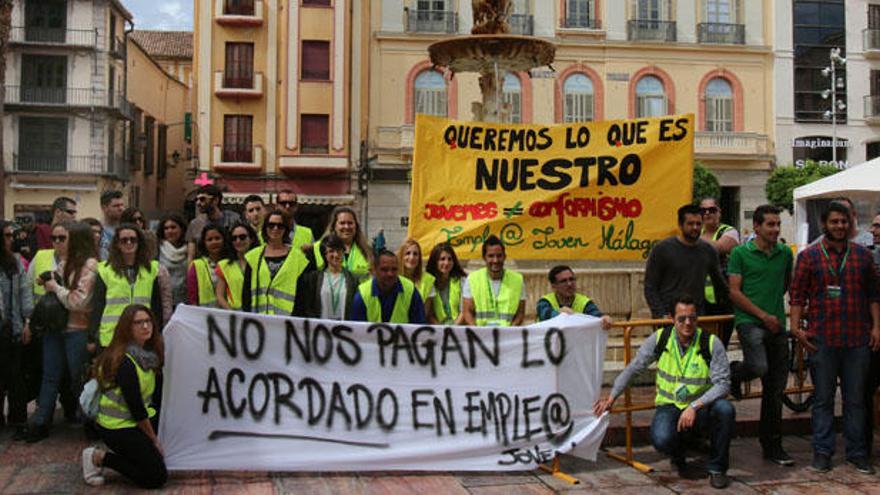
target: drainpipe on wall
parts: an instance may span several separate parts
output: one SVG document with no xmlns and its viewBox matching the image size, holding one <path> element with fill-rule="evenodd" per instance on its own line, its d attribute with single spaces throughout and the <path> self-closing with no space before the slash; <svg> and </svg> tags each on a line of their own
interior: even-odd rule
<svg viewBox="0 0 880 495">
<path fill-rule="evenodd" d="M 129 23 L 129 28 L 124 30 L 123 44 L 125 56 L 123 60 L 123 70 L 122 97 L 125 103 L 123 104 L 128 104 L 127 93 L 128 69 L 128 50 L 127 43 L 129 38 L 129 34 L 134 30 L 134 22 L 126 19 L 125 22 Z M 128 142 L 126 138 L 130 135 L 127 128 L 135 124 L 129 121 L 123 128 L 123 137 L 122 141 L 123 145 L 123 166 L 127 168 L 126 172 L 130 173 L 130 165 L 127 159 L 130 153 L 130 149 L 134 144 Z M 131 182 L 131 177 L 129 176 L 129 182 Z M 123 180 L 123 184 L 126 182 Z"/>
</svg>

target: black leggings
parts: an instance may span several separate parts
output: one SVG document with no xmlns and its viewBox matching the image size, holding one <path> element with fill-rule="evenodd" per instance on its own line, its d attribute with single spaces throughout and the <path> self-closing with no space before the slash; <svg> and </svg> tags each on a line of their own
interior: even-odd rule
<svg viewBox="0 0 880 495">
<path fill-rule="evenodd" d="M 118 472 L 131 480 L 141 488 L 152 489 L 160 488 L 166 483 L 168 476 L 167 470 L 162 456 L 153 443 L 139 428 L 107 429 L 98 425 L 98 430 L 101 438 L 109 448 L 102 465 Z"/>
</svg>

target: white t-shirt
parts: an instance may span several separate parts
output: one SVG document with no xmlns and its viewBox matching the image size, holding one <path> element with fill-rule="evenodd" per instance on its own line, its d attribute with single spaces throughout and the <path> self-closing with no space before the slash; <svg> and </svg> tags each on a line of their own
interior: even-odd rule
<svg viewBox="0 0 880 495">
<path fill-rule="evenodd" d="M 325 270 L 320 292 L 321 306 L 321 319 L 344 320 L 345 303 L 347 294 L 347 290 L 343 273 L 335 274 Z M 334 291 L 336 295 L 337 306 L 334 311 L 333 303 Z"/>
<path fill-rule="evenodd" d="M 473 299 L 470 289 L 469 285 L 467 282 L 467 278 L 462 279 L 462 299 Z M 490 281 L 494 297 L 497 299 L 499 291 L 501 286 L 502 280 L 495 280 L 490 278 Z M 520 301 L 526 301 L 527 297 L 527 292 L 525 283 L 523 284 Z"/>
</svg>

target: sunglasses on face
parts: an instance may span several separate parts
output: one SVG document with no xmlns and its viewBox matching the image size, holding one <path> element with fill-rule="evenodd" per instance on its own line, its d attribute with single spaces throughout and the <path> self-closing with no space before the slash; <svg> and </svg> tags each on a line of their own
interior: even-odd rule
<svg viewBox="0 0 880 495">
<path fill-rule="evenodd" d="M 267 223 L 267 229 L 284 229 L 286 224 L 274 222 L 271 222 Z"/>
<path fill-rule="evenodd" d="M 696 316 L 698 315 L 683 315 L 677 317 L 676 320 L 679 323 L 684 323 L 688 320 L 696 322 L 698 317 Z"/>
<path fill-rule="evenodd" d="M 76 215 L 77 211 L 78 210 L 72 209 L 63 209 L 63 211 L 69 215 L 73 215 L 72 216 Z"/>
<path fill-rule="evenodd" d="M 232 240 L 235 241 L 244 241 L 249 239 L 249 235 L 247 234 L 242 234 L 240 235 L 236 235 L 232 236 Z"/>
<path fill-rule="evenodd" d="M 700 208 L 702 214 L 714 214 L 719 212 L 719 211 L 718 207 L 712 206 L 714 207 Z"/>
<path fill-rule="evenodd" d="M 295 201 L 279 201 L 279 203 L 278 204 L 286 208 L 290 208 L 291 207 L 296 206 L 297 202 Z"/>
<path fill-rule="evenodd" d="M 137 237 L 126 237 L 124 238 L 119 238 L 119 240 L 118 240 L 120 244 L 135 244 L 139 243 Z"/>
<path fill-rule="evenodd" d="M 50 237 L 52 241 L 53 242 L 57 243 L 61 243 L 66 241 L 68 237 L 65 235 L 60 235 L 56 236 L 54 235 Z"/>
</svg>

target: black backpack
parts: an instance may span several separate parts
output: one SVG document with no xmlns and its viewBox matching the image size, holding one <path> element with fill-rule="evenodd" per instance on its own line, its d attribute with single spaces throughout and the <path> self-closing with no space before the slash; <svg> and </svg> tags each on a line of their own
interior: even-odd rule
<svg viewBox="0 0 880 495">
<path fill-rule="evenodd" d="M 666 327 L 662 329 L 654 350 L 654 360 L 658 362 L 662 355 L 666 350 L 668 342 L 675 327 Z M 701 331 L 699 345 L 700 347 L 699 354 L 705 362 L 707 366 L 711 367 L 711 362 L 712 358 L 710 346 L 710 342 L 711 334 L 706 331 Z"/>
<path fill-rule="evenodd" d="M 40 336 L 48 334 L 63 332 L 67 326 L 69 314 L 68 310 L 63 305 L 54 292 L 46 292 L 38 301 L 34 307 L 30 322 L 30 328 L 36 335 Z M 59 282 L 59 277 L 55 274 L 56 282 Z"/>
</svg>

